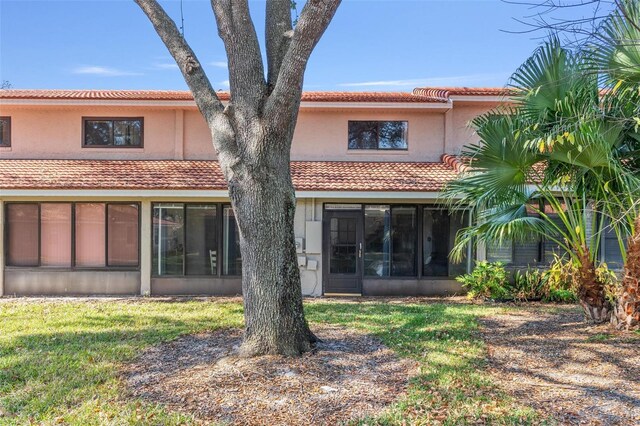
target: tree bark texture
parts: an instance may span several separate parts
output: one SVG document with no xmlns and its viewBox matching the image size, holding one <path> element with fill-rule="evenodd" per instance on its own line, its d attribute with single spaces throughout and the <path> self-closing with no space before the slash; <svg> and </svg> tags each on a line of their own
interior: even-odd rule
<svg viewBox="0 0 640 426">
<path fill-rule="evenodd" d="M 611 312 L 611 305 L 606 298 L 604 284 L 599 281 L 596 272 L 596 268 L 594 263 L 591 259 L 588 249 L 584 247 L 581 253 L 577 279 L 579 284 L 578 293 L 579 302 L 583 309 L 588 320 L 594 323 L 602 323 L 610 320 Z"/>
<path fill-rule="evenodd" d="M 246 356 L 273 354 L 294 356 L 310 350 L 317 339 L 309 329 L 303 311 L 300 276 L 297 261 L 294 232 L 295 194 L 290 175 L 290 150 L 301 98 L 304 73 L 310 55 L 337 10 L 341 0 L 307 0 L 295 28 L 291 27 L 291 0 L 266 0 L 266 48 L 268 67 L 266 75 L 257 35 L 251 17 L 247 0 L 211 0 L 219 35 L 224 43 L 228 61 L 231 100 L 226 106 L 220 102 L 196 56 L 171 19 L 156 0 L 134 0 L 147 16 L 178 65 L 210 130 L 220 166 L 228 183 L 230 199 L 239 228 L 242 263 L 242 280 L 245 314 L 245 337 L 239 353 Z"/>
<path fill-rule="evenodd" d="M 243 299 L 245 314 L 245 337 L 239 353 L 244 356 L 267 354 L 277 354 L 293 356 L 309 351 L 316 339 L 310 330 L 304 317 L 301 289 L 294 234 L 295 197 L 290 175 L 288 152 L 271 152 L 265 166 L 248 168 L 241 166 L 229 181 L 230 197 L 236 216 L 241 236 Z"/>
<path fill-rule="evenodd" d="M 625 264 L 622 288 L 612 315 L 611 320 L 612 324 L 618 329 L 636 330 L 640 328 L 640 217 L 638 217 L 635 224 L 635 231 L 628 241 L 627 256 Z"/>
</svg>

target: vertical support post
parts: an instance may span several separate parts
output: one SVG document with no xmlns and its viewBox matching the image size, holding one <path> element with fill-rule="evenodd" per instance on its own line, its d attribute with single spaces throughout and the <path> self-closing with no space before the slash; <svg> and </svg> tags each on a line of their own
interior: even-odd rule
<svg viewBox="0 0 640 426">
<path fill-rule="evenodd" d="M 443 154 L 456 154 L 452 151 L 453 133 L 453 111 L 450 107 L 444 114 L 444 133 L 443 150 Z"/>
<path fill-rule="evenodd" d="M 467 247 L 467 273 L 471 273 L 473 264 L 473 258 L 472 260 L 473 251 L 472 242 L 470 242 Z M 472 226 L 473 224 L 473 218 L 471 212 L 472 211 L 468 211 L 468 215 L 469 217 L 468 222 L 468 226 Z M 480 250 L 478 246 L 477 250 L 478 254 L 478 258 Z"/>
<path fill-rule="evenodd" d="M 175 120 L 174 151 L 174 155 L 176 160 L 184 160 L 184 110 L 180 109 L 175 109 Z"/>
<path fill-rule="evenodd" d="M 0 297 L 4 296 L 4 277 L 5 257 L 6 247 L 4 247 L 5 239 L 5 222 L 4 213 L 5 209 L 4 206 L 4 202 L 0 199 Z"/>
<path fill-rule="evenodd" d="M 151 252 L 152 240 L 151 235 L 152 231 L 151 218 L 151 202 L 145 199 L 141 204 L 141 240 L 140 244 L 141 250 L 140 280 L 141 280 L 140 293 L 142 295 L 151 295 Z"/>
</svg>

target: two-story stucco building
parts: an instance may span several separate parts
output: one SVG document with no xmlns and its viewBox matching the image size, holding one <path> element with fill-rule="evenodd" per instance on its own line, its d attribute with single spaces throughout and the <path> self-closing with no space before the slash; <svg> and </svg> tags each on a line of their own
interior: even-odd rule
<svg viewBox="0 0 640 426">
<path fill-rule="evenodd" d="M 4 237 L 0 243 L 0 295 L 107 294 L 198 294 L 225 295 L 241 293 L 239 237 L 209 131 L 189 92 L 143 91 L 4 90 L 0 92 L 0 224 Z M 438 205 L 439 190 L 463 168 L 455 158 L 462 146 L 476 140 L 467 122 L 504 101 L 503 89 L 443 89 L 417 89 L 410 93 L 305 92 L 292 147 L 292 174 L 297 196 L 296 229 L 303 294 L 424 295 L 449 294 L 461 290 L 454 277 L 467 271 L 476 252 L 470 246 L 466 261 L 456 265 L 447 258 L 457 231 L 471 220 L 464 211 L 449 211 Z M 229 94 L 218 94 L 225 101 Z"/>
</svg>

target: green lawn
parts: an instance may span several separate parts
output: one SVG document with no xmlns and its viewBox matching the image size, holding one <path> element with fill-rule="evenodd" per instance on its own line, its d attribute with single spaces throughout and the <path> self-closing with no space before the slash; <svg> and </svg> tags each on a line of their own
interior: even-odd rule
<svg viewBox="0 0 640 426">
<path fill-rule="evenodd" d="M 159 300 L 134 299 L 129 301 L 108 300 L 88 301 L 0 301 L 0 424 L 145 425 L 191 424 L 192 418 L 169 412 L 162 407 L 126 398 L 118 373 L 119 365 L 131 359 L 145 347 L 173 339 L 182 334 L 228 327 L 240 327 L 242 323 L 242 305 L 234 300 L 168 302 Z M 400 355 L 416 359 L 421 364 L 421 373 L 411 381 L 409 393 L 381 418 L 368 420 L 365 424 L 433 424 L 435 419 L 447 424 L 474 424 L 481 422 L 496 424 L 536 424 L 542 421 L 531 409 L 519 406 L 498 390 L 484 371 L 485 347 L 477 335 L 477 317 L 495 313 L 499 308 L 479 305 L 448 303 L 421 304 L 398 301 L 365 301 L 360 303 L 326 300 L 308 302 L 306 306 L 309 322 L 340 324 L 365 330 L 378 336 Z"/>
</svg>

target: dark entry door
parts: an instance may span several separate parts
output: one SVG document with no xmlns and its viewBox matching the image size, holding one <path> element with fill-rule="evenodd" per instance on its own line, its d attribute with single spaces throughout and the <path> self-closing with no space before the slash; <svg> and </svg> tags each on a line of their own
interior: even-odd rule
<svg viewBox="0 0 640 426">
<path fill-rule="evenodd" d="M 361 294 L 362 288 L 362 254 L 363 250 L 362 239 L 362 213 L 358 211 L 325 211 L 324 220 L 324 233 L 323 237 L 324 245 L 324 293 Z"/>
</svg>

